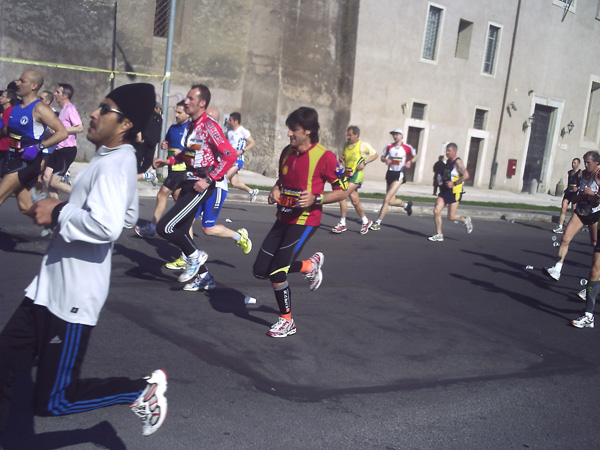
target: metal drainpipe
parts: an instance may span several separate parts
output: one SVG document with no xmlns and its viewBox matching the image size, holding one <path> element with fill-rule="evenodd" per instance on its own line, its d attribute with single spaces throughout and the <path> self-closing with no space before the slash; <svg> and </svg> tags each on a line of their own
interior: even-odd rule
<svg viewBox="0 0 600 450">
<path fill-rule="evenodd" d="M 517 10 L 515 18 L 515 22 L 512 41 L 507 74 L 503 97 L 501 110 L 501 114 L 499 122 L 498 131 L 496 137 L 496 144 L 494 150 L 490 180 L 489 189 L 493 189 L 498 165 L 497 160 L 499 144 L 502 129 L 504 114 L 504 110 L 506 102 L 508 88 L 511 72 L 518 25 L 521 4 L 521 0 L 518 0 Z"/>
<path fill-rule="evenodd" d="M 177 0 L 171 0 L 171 5 L 170 9 L 167 42 L 166 50 L 165 67 L 164 73 L 166 77 L 170 77 L 171 73 L 173 44 Z M 168 118 L 168 108 L 170 89 L 170 78 L 165 78 L 163 85 L 162 101 L 163 117 L 160 143 L 162 143 L 166 135 Z M 159 151 L 159 158 L 165 158 L 165 151 L 160 148 Z"/>
</svg>

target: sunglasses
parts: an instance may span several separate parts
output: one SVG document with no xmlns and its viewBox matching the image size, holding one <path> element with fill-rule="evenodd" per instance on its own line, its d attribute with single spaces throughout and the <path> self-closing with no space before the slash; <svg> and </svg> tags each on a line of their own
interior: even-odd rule
<svg viewBox="0 0 600 450">
<path fill-rule="evenodd" d="M 113 112 L 122 115 L 124 115 L 124 113 L 118 110 L 111 108 L 110 105 L 106 104 L 100 104 L 99 107 L 100 115 L 104 115 L 110 112 Z"/>
</svg>

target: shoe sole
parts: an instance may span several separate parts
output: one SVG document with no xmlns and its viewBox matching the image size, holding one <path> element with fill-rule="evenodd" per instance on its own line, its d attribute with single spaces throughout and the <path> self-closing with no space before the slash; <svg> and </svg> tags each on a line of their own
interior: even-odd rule
<svg viewBox="0 0 600 450">
<path fill-rule="evenodd" d="M 201 253 L 197 266 L 193 273 L 194 274 L 188 275 L 190 274 L 181 274 L 179 278 L 178 277 L 179 282 L 187 282 L 194 278 L 198 273 L 200 269 L 205 263 L 207 261 L 208 255 L 204 252 Z"/>
<path fill-rule="evenodd" d="M 332 230 L 334 229 L 330 230 L 333 232 L 331 233 L 340 234 L 344 232 L 348 230 L 347 229 L 337 230 Z"/>
<path fill-rule="evenodd" d="M 202 287 L 200 287 L 200 286 L 192 288 L 188 288 L 184 287 L 183 290 L 186 291 L 192 292 L 196 292 L 200 290 L 211 290 L 216 288 L 216 285 L 206 285 Z"/>
<path fill-rule="evenodd" d="M 594 328 L 594 325 L 592 324 L 590 325 L 576 324 L 573 322 L 570 323 L 575 327 L 580 329 L 587 328 Z"/>
<path fill-rule="evenodd" d="M 150 235 L 151 234 L 146 234 L 140 231 L 137 230 L 139 229 L 134 229 L 134 230 L 139 237 L 143 238 L 150 239 L 154 237 L 154 234 Z"/>
<path fill-rule="evenodd" d="M 289 332 L 285 334 L 271 334 L 271 332 L 270 331 L 266 333 L 269 337 L 276 338 L 284 338 L 288 336 L 294 335 L 296 333 L 296 329 L 294 329 Z"/>
</svg>

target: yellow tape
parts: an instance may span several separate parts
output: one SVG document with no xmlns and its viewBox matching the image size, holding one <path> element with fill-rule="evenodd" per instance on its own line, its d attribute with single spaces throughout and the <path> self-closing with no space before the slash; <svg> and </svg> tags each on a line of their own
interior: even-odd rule
<svg viewBox="0 0 600 450">
<path fill-rule="evenodd" d="M 21 59 L 13 58 L 0 57 L 0 62 L 7 62 L 40 66 L 72 70 L 76 70 L 90 72 L 106 73 L 110 74 L 108 79 L 113 79 L 116 74 L 130 75 L 148 77 L 162 78 L 161 85 L 167 78 L 171 79 L 171 75 L 163 75 L 140 73 L 136 72 L 109 70 L 90 67 L 45 62 L 25 60 Z"/>
</svg>

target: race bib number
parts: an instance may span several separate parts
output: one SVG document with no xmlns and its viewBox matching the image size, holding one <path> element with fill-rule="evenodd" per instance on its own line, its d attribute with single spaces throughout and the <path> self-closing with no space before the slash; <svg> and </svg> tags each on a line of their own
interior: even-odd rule
<svg viewBox="0 0 600 450">
<path fill-rule="evenodd" d="M 280 194 L 278 205 L 280 211 L 288 213 L 292 212 L 294 208 L 299 208 L 299 204 L 300 196 L 302 191 L 297 189 L 293 189 L 285 187 L 281 187 Z"/>
<path fill-rule="evenodd" d="M 11 151 L 13 152 L 18 151 L 22 149 L 21 137 L 20 135 L 16 135 L 11 133 L 9 136 L 9 146 Z"/>
</svg>

